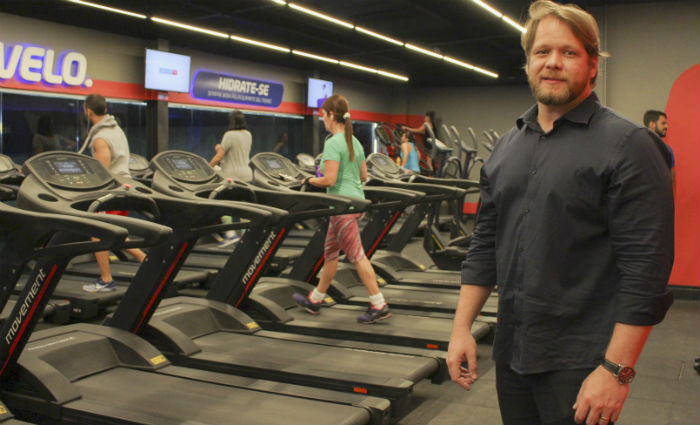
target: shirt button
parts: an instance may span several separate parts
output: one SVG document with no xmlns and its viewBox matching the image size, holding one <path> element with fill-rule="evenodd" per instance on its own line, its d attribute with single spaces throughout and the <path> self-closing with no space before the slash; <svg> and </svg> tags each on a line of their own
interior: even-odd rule
<svg viewBox="0 0 700 425">
<path fill-rule="evenodd" d="M 537 169 L 532 169 L 530 172 L 531 175 L 535 175 L 537 171 Z"/>
<path fill-rule="evenodd" d="M 529 213 L 529 209 L 525 208 L 527 209 L 523 209 L 522 214 L 523 212 L 523 216 L 524 215 Z"/>
</svg>

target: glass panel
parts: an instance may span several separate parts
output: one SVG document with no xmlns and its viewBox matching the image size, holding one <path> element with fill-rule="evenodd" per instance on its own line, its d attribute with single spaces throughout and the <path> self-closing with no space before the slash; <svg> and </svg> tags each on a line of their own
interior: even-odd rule
<svg viewBox="0 0 700 425">
<path fill-rule="evenodd" d="M 220 142 L 223 135 L 227 130 L 231 109 L 206 109 L 177 105 L 170 105 L 169 110 L 169 149 L 185 150 L 196 154 L 210 160 L 215 154 L 214 146 Z M 297 154 L 302 151 L 303 131 L 303 116 L 284 116 L 247 111 L 243 111 L 245 116 L 248 129 L 251 133 L 253 142 L 250 156 L 260 152 L 276 151 L 294 161 Z"/>
<path fill-rule="evenodd" d="M 373 152 L 372 147 L 374 135 L 373 130 L 375 124 L 371 122 L 359 121 L 353 121 L 353 135 L 359 140 L 363 147 L 366 156 Z M 323 143 L 331 134 L 326 129 L 321 119 L 319 126 L 319 138 L 321 149 L 323 151 Z"/>
<path fill-rule="evenodd" d="M 33 154 L 48 150 L 75 150 L 81 116 L 77 114 L 79 102 L 75 99 L 11 93 L 2 93 L 2 102 L 0 106 L 2 110 L 2 153 L 9 156 L 16 162 L 20 164 Z"/>
<path fill-rule="evenodd" d="M 112 101 L 108 100 L 108 113 L 113 115 L 126 135 L 129 145 L 130 152 L 146 157 L 147 153 L 146 103 L 140 102 L 132 102 Z M 83 102 L 81 102 L 81 108 L 83 108 Z"/>
<path fill-rule="evenodd" d="M 43 94 L 6 93 L 1 93 L 0 103 L 2 122 L 2 153 L 11 157 L 16 162 L 21 164 L 29 157 L 37 153 L 50 150 L 65 150 L 76 151 L 86 138 L 88 125 L 83 112 L 84 104 L 83 98 L 58 96 Z M 146 104 L 141 102 L 116 102 L 108 100 L 108 113 L 115 115 L 119 121 L 127 136 L 131 151 L 142 155 L 146 154 Z"/>
</svg>

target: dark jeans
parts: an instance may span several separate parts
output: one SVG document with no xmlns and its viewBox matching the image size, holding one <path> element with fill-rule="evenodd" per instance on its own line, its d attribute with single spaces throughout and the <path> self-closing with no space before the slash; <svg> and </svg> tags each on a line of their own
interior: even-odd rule
<svg viewBox="0 0 700 425">
<path fill-rule="evenodd" d="M 594 370 L 593 368 L 556 371 L 535 374 L 521 375 L 513 371 L 508 364 L 496 363 L 496 385 L 501 414 L 504 425 L 532 425 L 536 424 L 549 425 L 570 425 L 575 424 L 573 406 L 575 402 L 583 380 Z"/>
</svg>

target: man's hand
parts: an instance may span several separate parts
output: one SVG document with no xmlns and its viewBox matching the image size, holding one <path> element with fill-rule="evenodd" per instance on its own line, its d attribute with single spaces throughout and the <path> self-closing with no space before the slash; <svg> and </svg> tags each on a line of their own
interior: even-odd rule
<svg viewBox="0 0 700 425">
<path fill-rule="evenodd" d="M 478 370 L 476 348 L 476 341 L 469 330 L 454 329 L 451 336 L 448 348 L 447 357 L 446 361 L 451 379 L 466 390 L 470 390 L 471 386 L 478 377 Z"/>
<path fill-rule="evenodd" d="M 617 421 L 627 397 L 629 389 L 629 384 L 620 384 L 612 374 L 601 366 L 599 366 L 585 379 L 578 394 L 576 402 L 573 407 L 575 411 L 575 422 L 580 423 L 584 422 L 588 425 L 592 425 L 596 424 L 603 425 Z"/>
</svg>

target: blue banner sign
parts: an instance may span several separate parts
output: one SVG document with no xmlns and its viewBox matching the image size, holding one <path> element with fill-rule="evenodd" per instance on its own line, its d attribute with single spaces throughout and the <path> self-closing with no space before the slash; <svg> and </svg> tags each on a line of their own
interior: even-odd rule
<svg viewBox="0 0 700 425">
<path fill-rule="evenodd" d="M 192 96 L 197 98 L 238 103 L 261 106 L 272 107 L 276 107 L 280 105 L 282 100 L 284 85 L 280 83 L 258 80 L 232 75 L 217 73 L 209 71 L 200 71 L 196 74 L 192 89 Z"/>
</svg>

